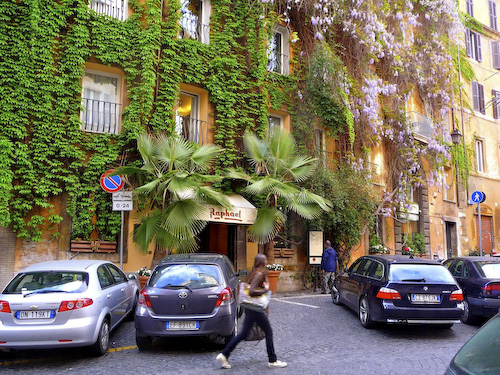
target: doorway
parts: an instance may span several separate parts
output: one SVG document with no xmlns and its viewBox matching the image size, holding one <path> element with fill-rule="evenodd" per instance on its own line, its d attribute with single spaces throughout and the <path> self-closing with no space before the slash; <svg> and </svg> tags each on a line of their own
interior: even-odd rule
<svg viewBox="0 0 500 375">
<path fill-rule="evenodd" d="M 446 258 L 449 259 L 458 255 L 457 248 L 457 238 L 456 223 L 447 221 L 445 222 L 446 240 Z"/>
<path fill-rule="evenodd" d="M 225 255 L 236 265 L 236 231 L 237 225 L 226 224 L 222 223 L 214 223 L 210 222 L 201 233 L 199 237 L 200 240 L 199 245 L 199 252 L 217 253 Z"/>
</svg>

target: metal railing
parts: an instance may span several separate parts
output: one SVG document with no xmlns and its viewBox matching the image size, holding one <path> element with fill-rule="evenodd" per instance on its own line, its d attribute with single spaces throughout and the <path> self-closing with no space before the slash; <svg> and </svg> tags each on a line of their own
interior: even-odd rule
<svg viewBox="0 0 500 375">
<path fill-rule="evenodd" d="M 121 104 L 92 99 L 84 98 L 82 100 L 83 111 L 81 113 L 81 117 L 83 124 L 82 129 L 87 132 L 104 133 L 117 134 L 119 129 L 121 110 Z"/>
<path fill-rule="evenodd" d="M 99 14 L 103 14 L 123 21 L 127 18 L 126 0 L 91 0 L 89 3 L 89 7 Z"/>
<path fill-rule="evenodd" d="M 273 72 L 284 75 L 288 75 L 289 73 L 289 58 L 287 55 L 281 54 L 276 54 L 270 53 L 268 56 L 267 70 L 271 72 Z"/>
<path fill-rule="evenodd" d="M 181 27 L 180 38 L 185 39 L 191 39 L 196 40 L 203 43 L 208 44 L 209 38 L 209 31 L 210 33 L 209 25 L 201 24 L 197 19 L 191 19 L 187 17 L 181 17 L 180 23 Z"/>
<path fill-rule="evenodd" d="M 208 126 L 206 121 L 199 120 L 194 118 L 177 115 L 176 118 L 176 126 L 178 134 L 187 140 L 197 143 L 201 145 L 208 143 Z"/>
<path fill-rule="evenodd" d="M 411 124 L 411 128 L 414 134 L 414 137 L 419 140 L 426 143 L 432 138 L 433 130 L 433 120 L 415 111 L 411 111 L 407 113 L 407 116 L 410 120 Z"/>
</svg>

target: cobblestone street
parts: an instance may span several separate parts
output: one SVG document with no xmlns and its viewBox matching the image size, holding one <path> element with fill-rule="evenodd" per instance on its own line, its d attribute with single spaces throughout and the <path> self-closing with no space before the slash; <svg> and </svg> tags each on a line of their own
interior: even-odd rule
<svg viewBox="0 0 500 375">
<path fill-rule="evenodd" d="M 221 369 L 214 358 L 222 348 L 220 344 L 200 339 L 156 340 L 154 350 L 140 353 L 135 346 L 135 335 L 133 321 L 122 324 L 111 336 L 111 348 L 108 354 L 100 358 L 89 358 L 82 349 L 35 351 L 25 351 L 13 353 L 0 353 L 0 370 L 3 375 L 18 374 L 104 374 L 117 373 L 121 375 L 150 374 L 302 374 L 369 375 L 373 374 L 390 375 L 442 375 L 453 354 L 477 331 L 478 327 L 461 324 L 454 325 L 452 329 L 442 329 L 431 327 L 384 326 L 369 330 L 362 328 L 355 314 L 345 307 L 333 305 L 329 295 L 308 293 L 299 295 L 278 295 L 273 297 L 270 307 L 270 317 L 275 336 L 275 343 L 278 359 L 288 362 L 288 367 L 283 369 L 268 369 L 264 342 L 242 342 L 231 355 L 230 362 L 233 368 L 229 370 Z"/>
</svg>

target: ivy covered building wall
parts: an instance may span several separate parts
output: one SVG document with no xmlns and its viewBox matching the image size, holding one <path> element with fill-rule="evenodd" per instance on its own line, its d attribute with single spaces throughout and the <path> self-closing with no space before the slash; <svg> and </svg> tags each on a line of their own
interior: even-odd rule
<svg viewBox="0 0 500 375">
<path fill-rule="evenodd" d="M 434 248 L 425 206 L 421 224 L 413 225 L 414 204 L 420 201 L 431 183 L 441 184 L 447 167 L 453 169 L 455 160 L 450 158 L 450 137 L 456 104 L 454 86 L 458 79 L 453 50 L 448 47 L 462 31 L 454 1 L 300 1 L 260 1 L 134 0 L 124 1 L 49 0 L 27 0 L 0 4 L 0 160 L 0 225 L 17 234 L 15 269 L 42 259 L 71 257 L 71 240 L 117 242 L 120 229 L 120 213 L 111 211 L 111 196 L 100 188 L 98 181 L 104 171 L 137 160 L 136 137 L 142 132 L 175 134 L 200 144 L 212 142 L 224 148 L 212 173 L 221 174 L 230 167 L 248 169 L 241 138 L 247 129 L 263 136 L 275 125 L 291 130 L 302 150 L 319 159 L 318 172 L 302 185 L 332 200 L 333 210 L 318 220 L 294 223 L 282 233 L 296 254 L 296 262 L 305 262 L 308 241 L 294 237 L 294 232 L 306 237 L 308 229 L 324 229 L 325 235 L 344 249 L 344 262 L 369 251 L 371 238 L 377 237 L 389 252 L 401 252 L 409 233 L 423 233 L 429 254 Z M 127 257 L 133 247 L 131 239 L 126 236 Z M 98 253 L 116 262 L 116 254 Z M 126 228 L 133 228 L 133 219 L 127 219 Z M 235 186 L 221 185 L 227 192 Z M 438 215 L 447 207 L 437 208 Z"/>
</svg>

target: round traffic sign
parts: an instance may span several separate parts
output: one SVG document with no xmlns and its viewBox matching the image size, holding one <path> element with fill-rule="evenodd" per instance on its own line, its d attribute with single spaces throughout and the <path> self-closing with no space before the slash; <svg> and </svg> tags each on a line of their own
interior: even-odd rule
<svg viewBox="0 0 500 375">
<path fill-rule="evenodd" d="M 484 202 L 486 197 L 484 192 L 480 191 L 474 191 L 471 196 L 471 201 L 474 203 L 482 203 Z"/>
<path fill-rule="evenodd" d="M 108 176 L 115 170 L 108 170 L 107 172 L 103 173 L 100 179 L 100 184 L 103 190 L 107 192 L 112 193 L 117 192 L 123 188 L 124 184 L 124 180 L 121 175 Z"/>
</svg>

